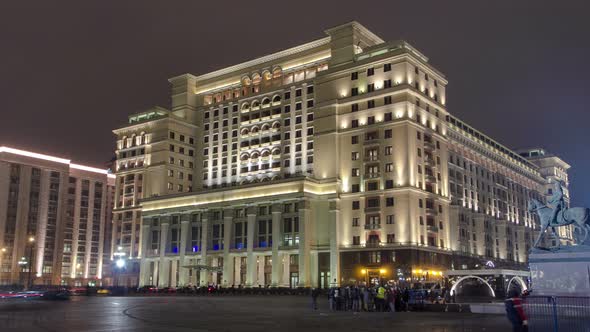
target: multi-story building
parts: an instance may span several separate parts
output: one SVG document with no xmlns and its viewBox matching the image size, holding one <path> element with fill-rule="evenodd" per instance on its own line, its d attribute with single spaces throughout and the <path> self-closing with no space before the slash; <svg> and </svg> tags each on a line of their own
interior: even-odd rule
<svg viewBox="0 0 590 332">
<path fill-rule="evenodd" d="M 114 177 L 105 170 L 72 163 L 66 159 L 0 146 L 0 284 L 17 284 L 74 285 L 101 284 L 103 261 L 103 244 L 107 226 L 111 223 L 111 213 L 114 190 Z"/>
<path fill-rule="evenodd" d="M 442 278 L 442 271 L 452 266 L 473 266 L 491 258 L 499 264 L 516 265 L 526 262 L 525 252 L 537 226 L 526 210 L 526 197 L 538 197 L 546 182 L 535 165 L 450 115 L 446 108 L 446 78 L 428 62 L 428 58 L 404 41 L 386 42 L 355 21 L 326 30 L 326 37 L 260 58 L 198 76 L 187 74 L 172 78 L 171 109 L 158 108 L 130 116 L 128 125 L 114 131 L 117 136 L 117 180 L 114 242 L 141 262 L 139 284 L 166 286 L 215 283 L 224 285 L 325 286 L 335 283 L 378 279 L 419 280 Z"/>
</svg>

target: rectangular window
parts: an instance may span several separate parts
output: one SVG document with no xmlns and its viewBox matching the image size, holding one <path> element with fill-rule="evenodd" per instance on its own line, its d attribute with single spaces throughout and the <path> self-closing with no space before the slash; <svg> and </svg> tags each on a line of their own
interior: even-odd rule
<svg viewBox="0 0 590 332">
<path fill-rule="evenodd" d="M 389 64 L 384 64 L 384 72 L 392 71 L 391 70 L 391 64 L 387 63 Z"/>
<path fill-rule="evenodd" d="M 374 68 L 368 68 L 367 71 L 367 76 L 371 76 L 374 75 Z"/>
<path fill-rule="evenodd" d="M 351 80 L 357 80 L 358 78 L 358 74 L 357 72 L 353 72 L 352 74 L 351 72 Z"/>
<path fill-rule="evenodd" d="M 394 224 L 395 222 L 394 215 L 387 215 L 386 218 L 386 224 Z"/>
</svg>

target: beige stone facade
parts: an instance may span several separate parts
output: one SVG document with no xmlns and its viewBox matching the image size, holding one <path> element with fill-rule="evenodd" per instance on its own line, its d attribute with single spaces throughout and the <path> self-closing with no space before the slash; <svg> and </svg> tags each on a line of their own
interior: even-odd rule
<svg viewBox="0 0 590 332">
<path fill-rule="evenodd" d="M 355 21 L 325 31 L 326 37 L 257 59 L 199 76 L 187 74 L 172 78 L 172 104 L 170 109 L 157 108 L 130 116 L 128 125 L 114 131 L 117 137 L 117 184 L 114 214 L 113 246 L 122 246 L 140 265 L 139 284 L 165 286 L 219 284 L 223 285 L 307 287 L 380 279 L 409 281 L 440 279 L 445 269 L 464 265 L 469 268 L 491 259 L 508 266 L 522 265 L 537 224 L 525 209 L 526 197 L 539 197 L 547 182 L 537 166 L 451 116 L 446 108 L 446 78 L 428 62 L 428 58 L 404 41 L 386 42 Z"/>
</svg>

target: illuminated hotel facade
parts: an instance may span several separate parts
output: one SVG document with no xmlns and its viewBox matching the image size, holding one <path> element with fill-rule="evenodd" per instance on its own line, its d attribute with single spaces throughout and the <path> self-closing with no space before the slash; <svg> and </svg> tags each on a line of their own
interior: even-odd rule
<svg viewBox="0 0 590 332">
<path fill-rule="evenodd" d="M 386 42 L 355 21 L 326 30 L 326 37 L 286 50 L 199 76 L 187 74 L 172 78 L 171 109 L 157 107 L 129 117 L 129 124 L 113 131 L 117 137 L 117 154 L 113 246 L 121 246 L 140 267 L 138 284 L 163 286 L 219 284 L 225 286 L 326 287 L 330 285 L 383 278 L 390 280 L 438 279 L 447 268 L 469 268 L 491 259 L 499 266 L 521 266 L 538 227 L 526 208 L 527 197 L 543 198 L 543 188 L 549 181 L 540 174 L 539 167 L 450 115 L 446 108 L 446 79 L 421 53 L 404 41 Z"/>
<path fill-rule="evenodd" d="M 115 177 L 105 170 L 72 163 L 70 160 L 12 148 L 0 145 L 0 285 L 9 285 L 13 284 L 28 285 L 30 280 L 34 285 L 69 285 L 74 286 L 103 284 L 103 266 L 111 264 L 103 260 L 110 257 L 110 227 L 113 204 L 114 184 Z M 104 246 L 107 234 L 107 247 Z"/>
</svg>

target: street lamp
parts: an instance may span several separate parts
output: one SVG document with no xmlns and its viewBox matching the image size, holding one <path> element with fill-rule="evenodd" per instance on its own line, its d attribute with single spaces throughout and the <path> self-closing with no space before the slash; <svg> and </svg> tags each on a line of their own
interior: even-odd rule
<svg viewBox="0 0 590 332">
<path fill-rule="evenodd" d="M 118 286 L 118 277 L 120 273 L 121 270 L 124 269 L 126 264 L 125 259 L 126 254 L 122 251 L 123 249 L 120 245 L 117 249 L 117 252 L 113 253 L 113 255 L 116 259 L 115 263 L 116 265 L 115 278 L 114 282 L 114 286 Z"/>
<path fill-rule="evenodd" d="M 32 286 L 32 279 L 33 259 L 33 251 L 35 238 L 31 235 L 28 239 L 29 247 L 29 259 L 30 265 L 28 271 L 28 278 L 27 289 L 30 289 Z"/>
<path fill-rule="evenodd" d="M 19 267 L 20 265 L 21 270 L 24 269 L 25 266 L 27 266 L 28 262 L 27 263 L 26 257 L 23 256 L 18 262 Z M 20 277 L 19 280 L 21 280 Z"/>
</svg>

